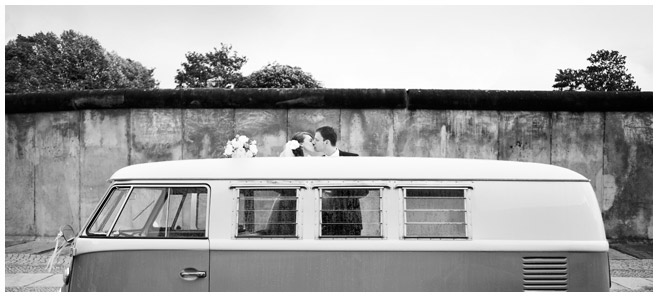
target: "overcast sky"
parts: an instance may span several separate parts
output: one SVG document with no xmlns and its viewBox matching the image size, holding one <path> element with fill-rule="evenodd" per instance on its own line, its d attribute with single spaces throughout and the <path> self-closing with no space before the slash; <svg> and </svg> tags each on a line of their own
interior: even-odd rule
<svg viewBox="0 0 658 297">
<path fill-rule="evenodd" d="M 242 72 L 247 75 L 271 62 L 297 66 L 310 73 L 327 88 L 483 89 L 494 90 L 551 90 L 557 68 L 585 68 L 589 63 L 586 59 L 599 49 L 616 50 L 627 57 L 627 68 L 643 91 L 652 91 L 653 41 L 652 6 L 418 6 L 195 6 L 5 6 L 5 44 L 19 34 L 27 36 L 40 32 L 53 32 L 59 35 L 65 30 L 71 29 L 94 38 L 106 49 L 155 69 L 155 77 L 160 83 L 160 88 L 175 88 L 174 77 L 188 51 L 206 53 L 223 43 L 232 45 L 234 50 L 249 59 Z"/>
</svg>

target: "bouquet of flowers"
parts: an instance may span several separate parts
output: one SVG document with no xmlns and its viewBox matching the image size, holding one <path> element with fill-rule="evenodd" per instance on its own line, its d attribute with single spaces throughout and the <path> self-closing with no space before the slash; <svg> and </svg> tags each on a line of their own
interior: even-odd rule
<svg viewBox="0 0 658 297">
<path fill-rule="evenodd" d="M 224 156 L 228 157 L 237 158 L 248 158 L 253 157 L 257 154 L 258 150 L 256 145 L 258 141 L 254 140 L 249 141 L 249 137 L 242 135 L 236 135 L 234 139 L 227 141 L 227 143 L 224 152 Z"/>
</svg>

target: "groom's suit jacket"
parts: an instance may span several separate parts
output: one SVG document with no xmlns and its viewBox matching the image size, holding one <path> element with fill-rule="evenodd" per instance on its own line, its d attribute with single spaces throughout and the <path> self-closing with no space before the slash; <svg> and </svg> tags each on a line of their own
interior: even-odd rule
<svg viewBox="0 0 658 297">
<path fill-rule="evenodd" d="M 347 152 L 339 150 L 339 156 L 343 157 L 344 156 L 359 156 L 358 154 Z"/>
</svg>

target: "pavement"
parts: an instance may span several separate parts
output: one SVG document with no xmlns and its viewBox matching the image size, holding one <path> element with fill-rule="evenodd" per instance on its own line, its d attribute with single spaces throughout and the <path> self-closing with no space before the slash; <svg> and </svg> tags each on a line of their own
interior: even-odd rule
<svg viewBox="0 0 658 297">
<path fill-rule="evenodd" d="M 37 240 L 24 242 L 5 241 L 5 292 L 58 292 L 62 284 L 62 272 L 70 265 L 70 257 L 66 256 L 57 257 L 52 271 L 47 271 L 46 266 L 51 256 L 54 245 L 54 240 Z M 611 292 L 653 292 L 653 274 L 652 243 L 632 243 L 610 244 L 611 248 L 609 253 L 612 281 Z M 64 250 L 61 255 L 68 255 L 68 251 Z"/>
</svg>

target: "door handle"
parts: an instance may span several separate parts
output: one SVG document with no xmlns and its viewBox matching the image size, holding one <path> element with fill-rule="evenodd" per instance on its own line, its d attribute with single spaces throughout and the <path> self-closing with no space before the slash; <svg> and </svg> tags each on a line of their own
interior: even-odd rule
<svg viewBox="0 0 658 297">
<path fill-rule="evenodd" d="M 206 272 L 204 271 L 199 271 L 193 268 L 184 268 L 180 273 L 180 277 L 184 280 L 191 281 L 195 280 L 199 278 L 205 278 L 206 276 Z"/>
</svg>

